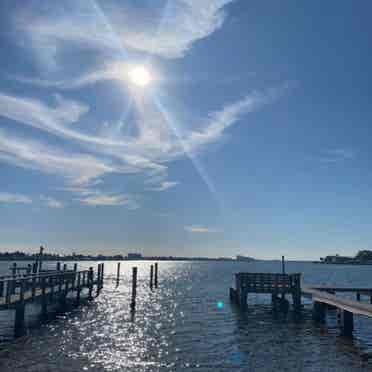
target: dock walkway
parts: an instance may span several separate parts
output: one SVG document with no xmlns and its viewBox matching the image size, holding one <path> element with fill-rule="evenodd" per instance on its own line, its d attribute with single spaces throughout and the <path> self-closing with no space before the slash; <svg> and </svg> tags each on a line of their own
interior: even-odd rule
<svg viewBox="0 0 372 372">
<path fill-rule="evenodd" d="M 74 270 L 68 270 L 65 264 L 63 270 L 51 270 L 34 274 L 16 274 L 0 277 L 0 310 L 11 309 L 15 309 L 15 316 L 14 333 L 16 337 L 24 334 L 25 328 L 25 307 L 27 303 L 37 302 L 41 304 L 41 314 L 42 318 L 47 318 L 48 314 L 48 308 L 50 304 L 58 304 L 62 311 L 66 306 L 67 297 L 70 295 L 75 295 L 74 301 L 77 306 L 80 304 L 81 296 L 83 290 L 88 290 L 88 299 L 93 299 L 93 290 L 97 296 L 103 287 L 104 268 L 103 264 L 98 264 L 96 273 L 92 267 L 87 270 L 77 271 L 77 266 L 75 265 Z"/>
</svg>

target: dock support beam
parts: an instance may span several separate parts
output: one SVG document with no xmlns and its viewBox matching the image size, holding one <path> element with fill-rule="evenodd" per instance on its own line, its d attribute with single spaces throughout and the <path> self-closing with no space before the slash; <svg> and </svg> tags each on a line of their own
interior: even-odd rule
<svg viewBox="0 0 372 372">
<path fill-rule="evenodd" d="M 324 323 L 326 315 L 326 306 L 325 304 L 321 302 L 315 301 L 313 305 L 313 320 L 314 320 L 318 322 Z"/>
<path fill-rule="evenodd" d="M 345 310 L 341 310 L 341 333 L 343 336 L 352 337 L 353 329 L 354 331 L 353 313 L 350 312 Z"/>
<path fill-rule="evenodd" d="M 46 286 L 46 282 L 45 278 L 42 278 L 41 281 L 42 290 L 41 305 L 41 316 L 43 320 L 47 319 L 47 305 Z"/>
<path fill-rule="evenodd" d="M 15 315 L 14 336 L 17 337 L 23 336 L 25 332 L 25 304 L 24 297 L 25 283 L 23 279 L 21 282 L 20 295 L 20 299 L 16 306 Z"/>
<path fill-rule="evenodd" d="M 247 299 L 248 295 L 247 291 L 245 287 L 241 287 L 239 293 L 239 300 L 238 298 L 240 309 L 244 311 L 245 310 L 247 309 Z"/>
</svg>

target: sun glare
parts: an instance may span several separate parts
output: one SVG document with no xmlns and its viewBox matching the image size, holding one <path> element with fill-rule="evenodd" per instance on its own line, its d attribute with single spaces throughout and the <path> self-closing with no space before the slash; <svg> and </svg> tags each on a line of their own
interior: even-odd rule
<svg viewBox="0 0 372 372">
<path fill-rule="evenodd" d="M 151 81 L 152 80 L 149 70 L 142 66 L 136 66 L 129 70 L 128 74 L 130 82 L 137 86 L 144 87 L 148 85 Z"/>
</svg>

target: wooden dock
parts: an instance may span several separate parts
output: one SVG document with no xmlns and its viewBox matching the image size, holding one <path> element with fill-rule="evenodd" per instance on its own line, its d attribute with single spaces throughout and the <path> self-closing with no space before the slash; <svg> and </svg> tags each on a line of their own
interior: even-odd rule
<svg viewBox="0 0 372 372">
<path fill-rule="evenodd" d="M 235 274 L 235 288 L 230 288 L 230 299 L 238 305 L 244 311 L 247 307 L 247 297 L 249 293 L 268 293 L 272 295 L 272 299 L 274 306 L 286 304 L 285 295 L 288 294 L 292 296 L 293 306 L 296 311 L 299 311 L 301 307 L 301 274 L 298 273 L 294 274 L 260 273 L 241 273 Z"/>
<path fill-rule="evenodd" d="M 25 304 L 34 302 L 41 304 L 41 314 L 42 318 L 47 318 L 49 305 L 54 304 L 58 304 L 62 312 L 65 309 L 68 296 L 75 296 L 74 301 L 77 307 L 80 303 L 83 290 L 87 290 L 88 294 L 88 299 L 93 299 L 94 291 L 97 296 L 103 287 L 104 268 L 103 264 L 99 264 L 96 273 L 92 267 L 87 270 L 77 271 L 77 265 L 74 266 L 74 270 L 68 270 L 65 264 L 63 270 L 56 270 L 42 271 L 35 274 L 16 274 L 14 270 L 13 275 L 0 277 L 0 310 L 9 309 L 15 309 L 15 316 L 14 333 L 16 337 L 24 334 L 25 328 Z"/>
<path fill-rule="evenodd" d="M 249 293 L 268 293 L 272 295 L 272 302 L 275 308 L 278 302 L 282 305 L 281 309 L 288 310 L 288 301 L 284 298 L 287 294 L 292 296 L 294 310 L 298 312 L 302 309 L 301 300 L 302 296 L 311 298 L 313 302 L 313 316 L 314 320 L 321 322 L 325 321 L 327 309 L 336 309 L 339 314 L 339 322 L 343 336 L 352 336 L 354 326 L 353 315 L 362 315 L 372 318 L 372 288 L 366 287 L 350 287 L 321 285 L 301 286 L 301 274 L 251 273 L 237 273 L 235 276 L 235 288 L 230 288 L 230 300 L 235 303 L 243 310 L 247 310 L 247 297 Z M 344 293 L 355 293 L 355 300 L 337 296 L 337 292 Z M 369 296 L 369 302 L 361 302 L 361 295 Z"/>
<path fill-rule="evenodd" d="M 360 287 L 351 287 L 331 286 L 315 285 L 313 286 L 303 286 L 302 291 L 302 295 L 311 298 L 313 302 L 313 319 L 320 322 L 325 322 L 326 313 L 327 309 L 336 309 L 339 313 L 339 321 L 342 334 L 346 336 L 351 336 L 354 328 L 354 323 L 353 319 L 354 315 L 361 315 L 369 317 L 372 317 L 372 303 L 361 302 L 361 294 L 367 295 L 371 298 L 369 302 L 372 302 L 372 288 Z M 349 299 L 340 297 L 336 295 L 337 292 L 350 293 L 356 293 L 356 300 Z"/>
</svg>

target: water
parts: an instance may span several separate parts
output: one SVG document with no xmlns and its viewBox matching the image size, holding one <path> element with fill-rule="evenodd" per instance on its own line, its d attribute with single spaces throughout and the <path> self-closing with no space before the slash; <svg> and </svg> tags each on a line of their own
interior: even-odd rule
<svg viewBox="0 0 372 372">
<path fill-rule="evenodd" d="M 296 320 L 292 315 L 275 317 L 271 311 L 269 295 L 249 295 L 248 313 L 242 314 L 229 304 L 228 290 L 232 283 L 233 273 L 238 271 L 277 272 L 281 270 L 280 262 L 159 262 L 159 288 L 151 292 L 149 288 L 149 269 L 151 262 L 122 262 L 122 280 L 119 287 L 115 287 L 116 262 L 105 262 L 106 281 L 104 289 L 99 297 L 88 306 L 80 307 L 48 324 L 31 330 L 26 337 L 2 345 L 0 349 L 0 371 L 137 371 L 346 371 L 372 371 L 372 364 L 364 356 L 372 352 L 372 319 L 355 317 L 355 338 L 351 340 L 340 337 L 335 312 L 329 312 L 327 323 L 321 326 L 312 323 L 310 302 L 306 302 L 302 320 Z M 287 262 L 287 272 L 303 272 L 305 283 L 365 286 L 371 285 L 372 266 L 334 266 Z M 139 281 L 136 315 L 132 318 L 129 311 L 131 266 L 138 265 Z M 6 329 L 5 321 L 11 326 L 8 315 L 0 317 L 1 329 Z M 26 312 L 35 318 L 38 310 L 31 306 Z M 88 267 L 97 263 L 81 262 L 80 268 Z M 0 263 L 0 270 L 9 267 L 9 263 Z"/>
</svg>

